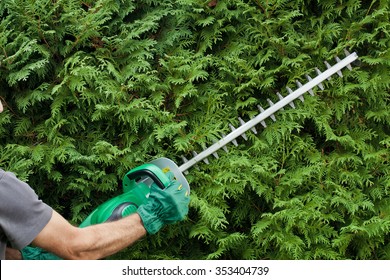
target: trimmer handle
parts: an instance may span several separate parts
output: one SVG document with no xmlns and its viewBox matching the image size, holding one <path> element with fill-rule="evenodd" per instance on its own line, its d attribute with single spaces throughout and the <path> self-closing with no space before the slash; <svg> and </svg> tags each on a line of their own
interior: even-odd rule
<svg viewBox="0 0 390 280">
<path fill-rule="evenodd" d="M 131 170 L 125 175 L 122 182 L 123 184 L 123 191 L 126 192 L 133 190 L 140 182 L 142 182 L 150 186 L 153 183 L 158 184 L 156 185 L 162 189 L 168 187 L 171 182 L 167 175 L 159 167 L 154 164 L 146 163 Z"/>
<path fill-rule="evenodd" d="M 143 169 L 145 170 L 139 170 L 128 174 L 127 177 L 129 180 L 133 180 L 137 181 L 139 178 L 144 177 L 148 177 L 152 179 L 157 185 L 159 187 L 164 190 L 166 186 L 164 184 L 161 179 L 148 169 Z"/>
</svg>

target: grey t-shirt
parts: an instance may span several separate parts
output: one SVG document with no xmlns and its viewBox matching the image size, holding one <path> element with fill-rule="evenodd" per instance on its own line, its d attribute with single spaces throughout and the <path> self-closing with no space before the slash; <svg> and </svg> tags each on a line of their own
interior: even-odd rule
<svg viewBox="0 0 390 280">
<path fill-rule="evenodd" d="M 27 184 L 17 179 L 13 173 L 4 171 L 0 168 L 0 259 L 5 259 L 5 251 L 7 244 L 16 249 L 21 249 L 30 244 L 46 225 L 50 220 L 53 211 L 51 207 L 41 201 L 31 187 Z"/>
</svg>

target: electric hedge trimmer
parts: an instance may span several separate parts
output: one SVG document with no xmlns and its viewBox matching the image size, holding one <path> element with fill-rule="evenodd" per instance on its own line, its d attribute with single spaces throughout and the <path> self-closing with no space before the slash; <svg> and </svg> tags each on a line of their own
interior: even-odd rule
<svg viewBox="0 0 390 280">
<path fill-rule="evenodd" d="M 165 188 L 171 183 L 166 173 L 169 171 L 173 173 L 177 180 L 190 192 L 190 187 L 184 175 L 188 169 L 202 161 L 208 164 L 208 156 L 212 155 L 217 158 L 219 157 L 217 151 L 221 149 L 227 150 L 226 145 L 231 142 L 236 146 L 238 146 L 236 139 L 242 136 L 246 141 L 247 137 L 245 133 L 250 130 L 257 135 L 256 125 L 260 124 L 266 128 L 265 120 L 270 117 L 272 121 L 276 121 L 274 114 L 288 105 L 295 109 L 294 101 L 297 99 L 304 101 L 303 95 L 307 92 L 314 96 L 313 88 L 317 87 L 324 91 L 323 81 L 330 80 L 332 75 L 336 74 L 342 78 L 341 70 L 345 67 L 352 71 L 351 63 L 358 59 L 357 54 L 345 51 L 346 57 L 343 59 L 336 57 L 336 64 L 332 66 L 325 61 L 327 70 L 322 72 L 316 67 L 317 76 L 313 78 L 306 74 L 308 82 L 303 85 L 297 80 L 296 83 L 298 88 L 294 91 L 287 86 L 288 95 L 284 98 L 278 91 L 277 95 L 280 100 L 274 104 L 269 98 L 267 100 L 270 106 L 267 110 L 258 105 L 260 113 L 255 117 L 247 122 L 239 118 L 241 126 L 237 128 L 230 124 L 231 132 L 208 148 L 198 154 L 193 151 L 194 157 L 189 160 L 182 156 L 184 163 L 178 167 L 172 160 L 165 158 L 160 158 L 130 170 L 123 178 L 123 194 L 115 197 L 98 206 L 79 226 L 82 227 L 116 220 L 136 212 L 139 206 L 147 202 L 150 191 L 150 187 L 153 183 L 157 184 L 160 188 Z M 23 258 L 28 259 L 60 259 L 60 258 L 39 248 L 27 247 L 22 250 Z"/>
<path fill-rule="evenodd" d="M 308 82 L 303 85 L 297 80 L 296 83 L 298 88 L 294 91 L 290 88 L 286 87 L 289 94 L 284 98 L 278 91 L 277 95 L 280 101 L 273 103 L 269 98 L 267 100 L 270 106 L 267 110 L 258 106 L 260 113 L 255 117 L 247 122 L 239 118 L 241 125 L 238 129 L 230 125 L 232 131 L 221 139 L 205 150 L 198 154 L 194 152 L 194 157 L 189 160 L 183 157 L 184 164 L 178 166 L 171 160 L 167 158 L 160 158 L 147 163 L 133 169 L 126 174 L 123 179 L 123 194 L 109 200 L 97 207 L 86 219 L 79 227 L 85 227 L 91 225 L 119 219 L 135 212 L 139 206 L 147 201 L 151 184 L 155 182 L 160 188 L 164 188 L 169 185 L 170 181 L 165 174 L 167 171 L 171 171 L 179 182 L 189 191 L 190 187 L 183 173 L 196 164 L 202 161 L 208 163 L 207 157 L 211 155 L 217 158 L 219 157 L 217 151 L 221 149 L 227 150 L 225 146 L 231 142 L 237 146 L 237 137 L 243 137 L 246 141 L 247 137 L 245 133 L 250 130 L 257 135 L 256 125 L 260 123 L 264 127 L 266 127 L 265 119 L 270 118 L 275 121 L 274 113 L 288 105 L 295 109 L 294 100 L 299 99 L 304 102 L 303 94 L 307 92 L 314 96 L 313 88 L 318 87 L 323 91 L 324 87 L 322 83 L 326 80 L 330 80 L 332 75 L 337 74 L 342 78 L 342 69 L 346 67 L 350 70 L 352 69 L 351 65 L 358 57 L 356 53 L 351 54 L 345 50 L 346 57 L 343 59 L 336 57 L 336 64 L 332 66 L 325 61 L 327 70 L 323 72 L 316 68 L 317 76 L 313 78 L 306 74 Z"/>
</svg>

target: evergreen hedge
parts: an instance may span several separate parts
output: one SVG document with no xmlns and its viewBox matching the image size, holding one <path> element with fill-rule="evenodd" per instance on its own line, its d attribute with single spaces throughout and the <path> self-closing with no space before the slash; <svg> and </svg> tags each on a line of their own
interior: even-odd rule
<svg viewBox="0 0 390 280">
<path fill-rule="evenodd" d="M 220 158 L 191 169 L 188 175 L 192 193 L 189 215 L 187 221 L 165 228 L 156 235 L 148 237 L 113 257 L 127 259 L 390 259 L 390 182 L 389 178 L 390 114 L 389 104 L 390 80 L 390 28 L 388 0 L 297 0 L 217 0 L 1 0 L 0 5 L 0 96 L 6 110 L 0 116 L 0 167 L 14 172 L 33 187 L 41 197 L 74 224 L 78 224 L 99 204 L 121 192 L 121 179 L 128 170 L 164 155 L 180 164 L 182 154 L 190 159 L 192 151 L 199 151 L 229 132 L 229 123 L 239 126 L 238 117 L 248 120 L 258 114 L 257 105 L 267 107 L 267 98 L 277 101 L 276 91 L 286 95 L 285 86 L 296 88 L 295 81 L 305 82 L 305 74 L 315 75 L 314 67 L 325 69 L 324 60 L 333 61 L 336 54 L 342 58 L 344 48 L 358 53 L 361 62 L 350 71 L 343 70 L 344 78 L 334 77 L 325 83 L 325 90 L 315 90 L 315 96 L 306 95 L 304 103 L 277 113 L 277 122 L 267 121 L 267 128 L 258 127 L 258 134 L 248 133 L 249 141 L 239 140 L 239 147 L 229 146 L 229 153 L 220 152 Z"/>
</svg>

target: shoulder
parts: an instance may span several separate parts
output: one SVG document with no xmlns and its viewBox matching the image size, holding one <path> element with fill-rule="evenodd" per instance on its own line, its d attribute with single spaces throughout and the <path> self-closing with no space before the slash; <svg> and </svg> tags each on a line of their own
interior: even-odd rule
<svg viewBox="0 0 390 280">
<path fill-rule="evenodd" d="M 26 183 L 20 180 L 16 177 L 14 173 L 10 172 L 6 172 L 2 169 L 0 172 L 0 199 L 5 203 L 7 202 L 3 200 L 9 199 L 10 196 L 17 196 L 19 200 L 20 199 L 26 199 L 31 197 L 32 199 L 36 199 L 37 197 L 34 190 Z"/>
<path fill-rule="evenodd" d="M 52 208 L 40 200 L 34 190 L 26 183 L 20 180 L 12 173 L 1 170 L 0 173 L 0 226 L 8 238 L 8 241 L 16 248 L 21 248 L 29 244 L 50 220 L 52 213 Z"/>
</svg>

